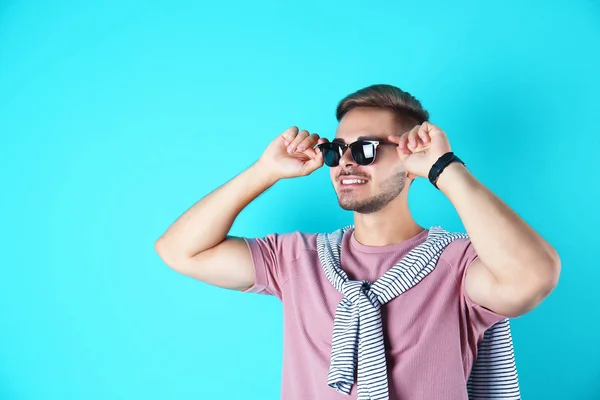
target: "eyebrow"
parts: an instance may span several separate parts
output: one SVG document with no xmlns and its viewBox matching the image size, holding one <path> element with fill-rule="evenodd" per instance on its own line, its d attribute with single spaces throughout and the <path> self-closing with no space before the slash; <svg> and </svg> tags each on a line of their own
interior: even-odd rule
<svg viewBox="0 0 600 400">
<path fill-rule="evenodd" d="M 359 140 L 372 140 L 385 141 L 385 139 L 374 136 L 360 136 L 356 139 Z"/>
<path fill-rule="evenodd" d="M 369 136 L 360 136 L 355 140 L 375 140 L 383 142 L 387 141 L 386 140 L 372 135 L 367 135 Z M 345 143 L 345 141 L 344 140 L 340 138 L 335 138 L 337 139 L 333 139 L 332 142 L 341 143 Z"/>
</svg>

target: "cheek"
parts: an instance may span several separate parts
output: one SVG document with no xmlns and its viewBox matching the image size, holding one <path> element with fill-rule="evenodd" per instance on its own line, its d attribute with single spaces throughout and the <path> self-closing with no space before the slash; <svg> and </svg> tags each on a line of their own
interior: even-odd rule
<svg viewBox="0 0 600 400">
<path fill-rule="evenodd" d="M 386 154 L 385 157 L 382 157 L 381 162 L 378 166 L 380 166 L 382 171 L 389 172 L 387 173 L 393 174 L 404 169 L 404 165 L 399 159 L 399 158 L 394 155 L 393 156 Z"/>
<path fill-rule="evenodd" d="M 331 180 L 335 183 L 336 178 L 337 174 L 336 170 L 338 169 L 336 168 L 329 168 L 329 172 Z"/>
<path fill-rule="evenodd" d="M 370 168 L 364 171 L 369 174 L 371 178 L 371 181 L 375 183 L 376 185 L 380 183 L 387 182 L 389 179 L 405 172 L 403 165 L 401 163 L 393 162 L 386 163 L 382 163 L 377 166 L 377 168 Z"/>
</svg>

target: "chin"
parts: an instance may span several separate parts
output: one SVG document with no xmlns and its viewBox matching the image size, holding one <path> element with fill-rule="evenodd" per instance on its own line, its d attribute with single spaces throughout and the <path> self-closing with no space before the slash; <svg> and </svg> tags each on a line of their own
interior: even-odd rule
<svg viewBox="0 0 600 400">
<path fill-rule="evenodd" d="M 372 195 L 358 196 L 348 193 L 338 194 L 338 203 L 341 208 L 345 210 L 352 211 L 362 214 L 371 214 L 380 211 L 397 198 L 399 193 L 395 192 L 387 192 L 385 193 L 381 193 L 377 195 Z"/>
<path fill-rule="evenodd" d="M 338 203 L 341 208 L 348 211 L 352 211 L 365 214 L 377 211 L 380 207 L 368 198 L 360 198 L 353 196 L 345 196 L 343 195 L 338 197 Z"/>
<path fill-rule="evenodd" d="M 365 202 L 361 203 L 357 203 L 339 202 L 341 208 L 347 211 L 352 211 L 361 214 L 369 214 L 374 213 L 382 209 L 381 205 Z"/>
</svg>

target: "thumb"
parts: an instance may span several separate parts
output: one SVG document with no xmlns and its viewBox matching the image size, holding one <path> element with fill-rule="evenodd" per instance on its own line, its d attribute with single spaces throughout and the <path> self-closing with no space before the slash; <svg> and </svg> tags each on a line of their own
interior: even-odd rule
<svg viewBox="0 0 600 400">
<path fill-rule="evenodd" d="M 401 161 L 404 163 L 412 153 L 406 146 L 398 146 L 397 149 L 398 154 Z"/>
<path fill-rule="evenodd" d="M 389 141 L 397 144 L 397 147 L 396 147 L 398 155 L 401 161 L 404 162 L 412 153 L 410 149 L 409 149 L 407 145 L 407 141 L 405 136 L 390 135 L 388 138 Z"/>
<path fill-rule="evenodd" d="M 322 167 L 324 164 L 323 156 L 321 152 L 317 152 L 315 156 L 310 159 L 311 160 L 306 161 L 302 167 L 301 173 L 304 175 L 308 175 L 315 171 L 316 170 Z"/>
</svg>

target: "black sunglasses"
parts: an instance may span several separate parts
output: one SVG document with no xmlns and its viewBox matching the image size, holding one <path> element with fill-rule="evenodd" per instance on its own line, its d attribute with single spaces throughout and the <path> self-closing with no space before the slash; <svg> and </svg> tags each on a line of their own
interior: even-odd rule
<svg viewBox="0 0 600 400">
<path fill-rule="evenodd" d="M 325 164 L 330 167 L 334 167 L 338 166 L 340 160 L 347 148 L 350 148 L 352 159 L 359 165 L 364 166 L 372 164 L 375 160 L 377 148 L 380 145 L 388 145 L 399 146 L 395 143 L 377 140 L 358 140 L 358 141 L 348 144 L 337 142 L 329 142 L 320 144 L 317 146 L 322 152 Z"/>
</svg>

